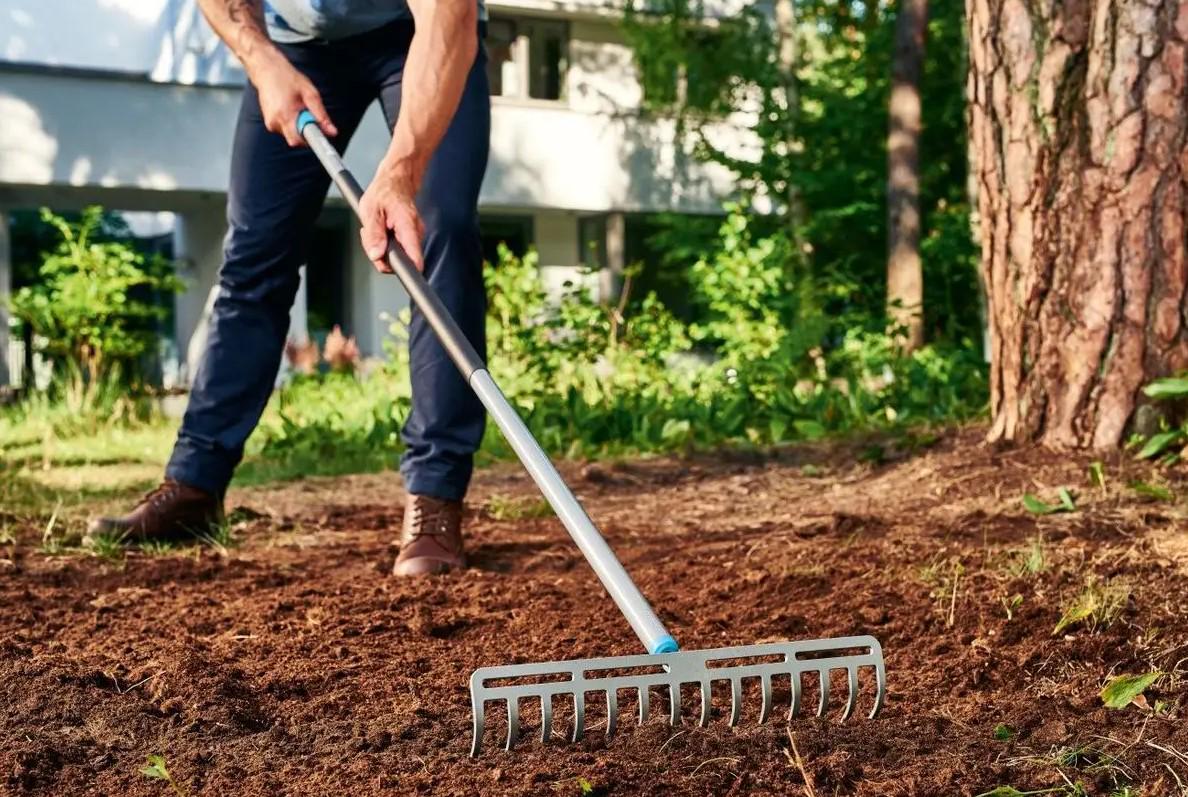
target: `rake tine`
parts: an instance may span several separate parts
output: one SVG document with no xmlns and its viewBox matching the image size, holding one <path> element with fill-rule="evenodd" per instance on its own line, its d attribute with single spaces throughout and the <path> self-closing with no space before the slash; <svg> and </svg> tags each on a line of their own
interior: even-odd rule
<svg viewBox="0 0 1188 797">
<path fill-rule="evenodd" d="M 762 703 L 759 724 L 763 724 L 767 721 L 772 705 L 772 686 L 770 678 L 766 673 L 760 676 Z"/>
<path fill-rule="evenodd" d="M 736 726 L 740 720 L 742 698 L 741 679 L 733 678 L 730 679 L 731 689 L 731 713 L 729 723 L 730 727 Z"/>
<path fill-rule="evenodd" d="M 508 700 L 508 732 L 505 750 L 511 751 L 520 734 L 519 711 L 519 699 L 514 697 Z"/>
<path fill-rule="evenodd" d="M 617 697 L 617 690 L 613 688 L 606 690 L 607 718 L 607 727 L 606 734 L 608 739 L 614 736 L 616 728 L 618 710 Z"/>
<path fill-rule="evenodd" d="M 791 704 L 788 718 L 790 720 L 798 716 L 800 709 L 802 694 L 802 688 L 801 673 L 797 671 L 791 674 Z"/>
<path fill-rule="evenodd" d="M 708 724 L 710 716 L 711 700 L 711 681 L 705 680 L 700 683 L 700 693 L 701 697 L 700 710 L 699 726 L 704 727 Z"/>
<path fill-rule="evenodd" d="M 830 669 L 818 669 L 818 673 L 820 684 L 820 690 L 818 707 L 817 712 L 817 717 L 823 717 L 827 711 L 828 705 L 828 693 L 830 686 Z"/>
<path fill-rule="evenodd" d="M 650 699 L 648 686 L 642 686 L 638 689 L 639 703 L 639 723 L 642 727 L 648 720 L 648 716 L 650 712 Z"/>
<path fill-rule="evenodd" d="M 571 741 L 575 743 L 581 740 L 584 734 L 584 692 L 580 690 L 574 693 L 574 724 Z"/>
<path fill-rule="evenodd" d="M 551 724 L 552 720 L 552 697 L 549 693 L 541 696 L 541 743 L 549 741 L 552 734 Z"/>
<path fill-rule="evenodd" d="M 881 662 L 876 665 L 876 694 L 875 703 L 869 715 L 872 719 L 877 715 L 881 708 L 886 690 L 886 677 L 885 668 Z"/>
<path fill-rule="evenodd" d="M 670 726 L 674 727 L 679 723 L 681 699 L 680 685 L 677 681 L 669 685 L 670 699 Z"/>
<path fill-rule="evenodd" d="M 847 702 L 842 717 L 842 721 L 848 720 L 852 713 L 856 703 L 859 686 L 858 679 L 858 674 L 856 666 L 847 667 L 848 683 L 849 689 Z"/>
<path fill-rule="evenodd" d="M 477 756 L 480 750 L 482 737 L 484 732 L 484 702 L 474 697 L 472 700 L 472 712 L 473 716 L 472 735 L 471 757 Z"/>
</svg>

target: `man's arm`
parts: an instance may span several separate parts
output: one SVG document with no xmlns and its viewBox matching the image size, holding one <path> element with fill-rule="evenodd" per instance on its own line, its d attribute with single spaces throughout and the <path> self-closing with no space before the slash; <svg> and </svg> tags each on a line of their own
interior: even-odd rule
<svg viewBox="0 0 1188 797">
<path fill-rule="evenodd" d="M 327 114 L 318 91 L 308 79 L 292 66 L 267 35 L 262 0 L 198 0 L 200 8 L 213 29 L 240 60 L 259 95 L 261 108 L 267 129 L 282 135 L 291 146 L 301 146 L 305 142 L 295 129 L 296 116 L 307 107 L 327 135 L 336 135 L 337 131 Z"/>
<path fill-rule="evenodd" d="M 362 200 L 363 227 L 361 237 L 365 249 L 380 271 L 391 272 L 384 260 L 389 228 L 418 268 L 423 268 L 421 242 L 423 227 L 415 206 L 415 198 L 430 159 L 445 133 L 456 111 L 477 52 L 477 3 L 473 0 L 410 0 L 409 5 L 415 21 L 416 30 L 410 46 L 403 77 L 401 109 L 389 148 Z"/>
</svg>

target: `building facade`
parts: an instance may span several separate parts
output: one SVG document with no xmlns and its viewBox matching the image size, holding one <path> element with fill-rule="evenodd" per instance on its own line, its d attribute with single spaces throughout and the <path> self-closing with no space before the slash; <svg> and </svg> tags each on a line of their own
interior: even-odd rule
<svg viewBox="0 0 1188 797">
<path fill-rule="evenodd" d="M 177 298 L 165 382 L 185 385 L 203 341 L 203 326 L 220 264 L 232 133 L 244 79 L 244 72 L 202 19 L 195 0 L 0 0 L 0 298 L 11 288 L 11 269 L 6 212 L 43 206 L 69 211 L 92 203 L 127 213 L 134 225 L 171 237 L 172 252 L 188 290 Z M 590 0 L 488 0 L 490 73 L 493 96 L 491 158 L 480 200 L 485 247 L 505 240 L 515 249 L 536 247 L 547 283 L 570 279 L 580 263 L 614 269 L 622 265 L 626 232 L 633 213 L 716 213 L 732 188 L 729 173 L 693 161 L 676 142 L 673 123 L 640 116 L 641 90 L 615 8 Z M 364 354 L 379 353 L 388 328 L 387 317 L 408 302 L 397 282 L 372 270 L 357 245 L 356 224 L 341 199 L 332 194 L 319 223 L 292 320 L 295 339 L 337 323 L 356 337 Z M 390 137 L 377 107 L 370 109 L 345 158 L 361 179 L 370 176 Z M 12 346 L 0 339 L 0 385 L 12 376 Z M 0 316 L 0 338 L 7 334 L 7 320 Z"/>
</svg>

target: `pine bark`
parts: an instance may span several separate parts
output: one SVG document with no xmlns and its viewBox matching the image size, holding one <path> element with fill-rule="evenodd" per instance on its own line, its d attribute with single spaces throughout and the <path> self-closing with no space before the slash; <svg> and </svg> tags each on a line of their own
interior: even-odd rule
<svg viewBox="0 0 1188 797">
<path fill-rule="evenodd" d="M 927 0 L 900 0 L 897 14 L 889 112 L 887 201 L 888 209 L 887 305 L 889 318 L 900 331 L 903 349 L 914 350 L 924 343 L 923 300 L 923 278 L 920 252 L 921 218 L 919 204 L 919 144 L 922 106 L 920 84 L 925 47 Z"/>
<path fill-rule="evenodd" d="M 1188 368 L 1188 311 L 1186 307 L 1186 172 L 1188 0 L 966 0 L 970 57 L 968 89 L 971 161 L 977 188 L 983 278 L 988 299 L 991 352 L 991 441 L 1039 441 L 1055 447 L 1108 449 L 1117 446 L 1131 428 L 1142 401 L 1141 387 L 1151 379 Z"/>
</svg>

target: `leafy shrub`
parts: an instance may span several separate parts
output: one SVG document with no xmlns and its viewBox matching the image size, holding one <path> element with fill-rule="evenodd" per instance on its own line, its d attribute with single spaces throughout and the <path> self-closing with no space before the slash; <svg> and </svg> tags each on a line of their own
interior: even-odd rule
<svg viewBox="0 0 1188 797">
<path fill-rule="evenodd" d="M 693 268 L 694 300 L 705 310 L 702 323 L 688 326 L 675 318 L 652 293 L 632 301 L 633 272 L 629 270 L 619 297 L 600 302 L 578 283 L 567 285 L 559 297 L 547 296 L 533 253 L 519 259 L 501 247 L 499 265 L 487 269 L 489 368 L 547 450 L 575 457 L 646 451 L 679 451 L 727 444 L 762 445 L 816 437 L 836 431 L 967 417 L 980 411 L 985 401 L 985 366 L 974 348 L 926 348 L 904 356 L 888 335 L 854 327 L 831 341 L 833 324 L 816 305 L 817 290 L 795 265 L 789 245 L 780 237 L 755 237 L 740 210 L 724 222 L 722 251 Z M 252 443 L 265 461 L 306 463 L 310 472 L 380 468 L 400 447 L 399 431 L 410 410 L 406 312 L 392 323 L 385 362 L 356 374 L 302 374 L 282 390 Z M 496 428 L 489 423 L 481 455 L 502 458 L 514 455 Z"/>
<path fill-rule="evenodd" d="M 95 239 L 103 221 L 103 209 L 90 206 L 76 223 L 43 209 L 42 221 L 56 229 L 60 237 L 56 250 L 45 255 L 39 271 L 40 282 L 19 289 L 11 300 L 13 316 L 30 329 L 41 353 L 53 361 L 58 388 L 69 409 L 76 412 L 109 405 L 139 374 L 140 359 L 156 345 L 158 323 L 168 312 L 152 299 L 158 292 L 178 292 L 183 287 L 162 258 L 146 258 L 127 241 Z"/>
<path fill-rule="evenodd" d="M 1188 417 L 1178 424 L 1173 425 L 1165 423 L 1159 432 L 1148 436 L 1138 454 L 1140 458 L 1158 458 L 1166 464 L 1173 464 L 1188 456 Z M 1184 403 L 1188 398 L 1188 372 L 1177 376 L 1155 380 L 1144 388 L 1144 395 L 1159 401 Z"/>
</svg>

